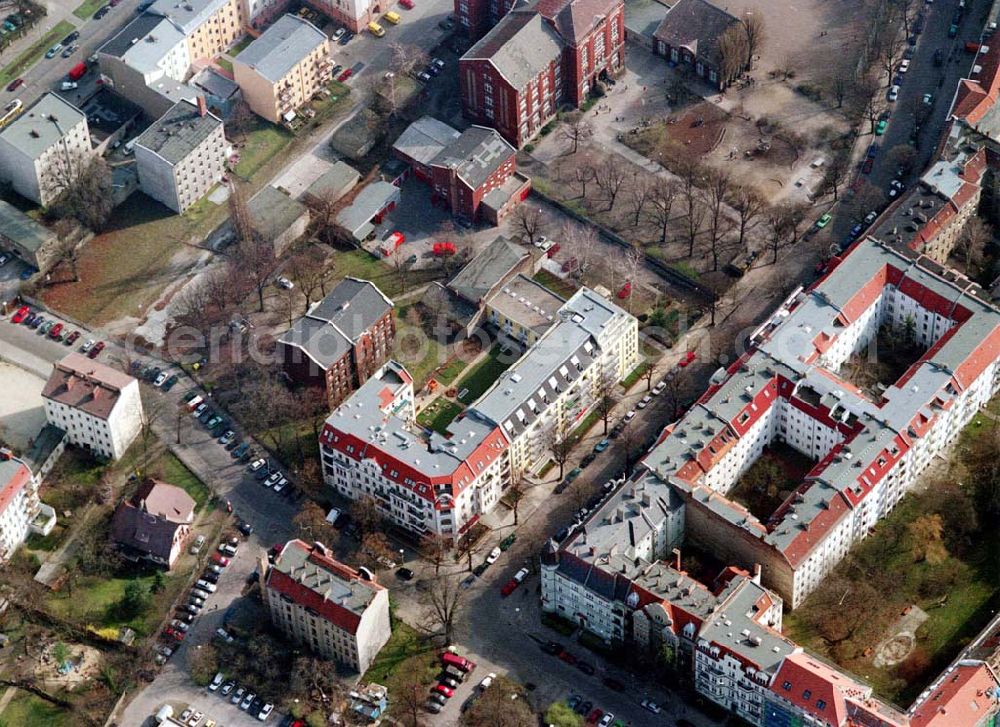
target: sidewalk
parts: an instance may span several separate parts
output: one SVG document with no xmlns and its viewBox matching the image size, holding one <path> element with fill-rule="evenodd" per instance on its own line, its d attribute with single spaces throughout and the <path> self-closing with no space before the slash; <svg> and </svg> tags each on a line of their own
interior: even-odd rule
<svg viewBox="0 0 1000 727">
<path fill-rule="evenodd" d="M 54 3 L 43 3 L 46 7 L 47 15 L 23 36 L 14 42 L 4 50 L 3 59 L 0 65 L 5 66 L 16 60 L 20 54 L 29 48 L 60 22 L 65 20 L 78 27 L 84 22 L 72 14 L 79 3 L 72 5 L 73 0 L 59 0 Z"/>
</svg>

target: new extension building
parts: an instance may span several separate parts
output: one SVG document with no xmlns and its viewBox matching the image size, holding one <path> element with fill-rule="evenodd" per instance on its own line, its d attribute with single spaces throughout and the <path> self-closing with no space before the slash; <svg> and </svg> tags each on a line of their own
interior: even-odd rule
<svg viewBox="0 0 1000 727">
<path fill-rule="evenodd" d="M 623 379 L 638 362 L 638 335 L 636 319 L 584 287 L 559 309 L 558 320 L 486 393 L 448 426 L 446 434 L 426 431 L 415 423 L 412 377 L 402 366 L 391 360 L 329 416 L 320 439 L 322 467 L 326 483 L 351 500 L 372 497 L 389 520 L 420 535 L 435 534 L 455 541 L 496 504 L 505 488 L 525 471 L 534 470 L 547 460 L 552 436 L 565 436 L 591 410 L 598 397 L 602 381 Z"/>
<path fill-rule="evenodd" d="M 720 369 L 713 377 L 711 387 L 679 421 L 670 426 L 644 460 L 645 467 L 676 487 L 686 502 L 687 536 L 723 559 L 747 567 L 762 563 L 764 582 L 780 594 L 792 608 L 797 607 L 857 541 L 896 505 L 934 456 L 944 451 L 964 426 L 1000 387 L 997 361 L 1000 354 L 1000 312 L 974 283 L 917 255 L 870 239 L 857 243 L 844 258 L 833 258 L 830 271 L 810 289 L 794 292 L 752 336 L 750 350 L 728 369 Z M 794 493 L 764 523 L 726 495 L 768 444 L 781 441 L 817 463 Z M 867 352 L 881 333 L 911 339 L 923 352 L 897 380 L 880 382 L 876 388 L 863 390 L 847 378 L 850 357 Z"/>
<path fill-rule="evenodd" d="M 246 102 L 255 113 L 273 123 L 294 120 L 296 110 L 308 101 L 330 81 L 333 64 L 330 55 L 330 42 L 326 35 L 305 19 L 289 14 L 281 17 L 233 60 L 234 76 Z"/>
<path fill-rule="evenodd" d="M 473 123 L 494 128 L 515 147 L 519 148 L 540 131 L 564 104 L 579 106 L 584 102 L 600 77 L 615 74 L 624 66 L 624 3 L 620 0 L 532 0 L 514 7 L 460 59 L 459 72 L 464 113 Z"/>
<path fill-rule="evenodd" d="M 70 443 L 90 451 L 96 456 L 115 460 L 124 453 L 140 432 L 143 414 L 138 382 L 135 378 L 77 353 L 71 353 L 54 365 L 54 369 L 42 391 L 47 421 L 65 432 Z"/>
<path fill-rule="evenodd" d="M 182 213 L 206 194 L 223 176 L 228 147 L 222 120 L 207 111 L 204 98 L 199 96 L 196 104 L 180 100 L 137 139 L 134 149 L 140 186 L 143 191 L 175 212 Z"/>
<path fill-rule="evenodd" d="M 0 131 L 0 180 L 8 182 L 17 193 L 41 206 L 47 206 L 63 194 L 82 166 L 92 158 L 93 152 L 86 115 L 82 111 L 54 93 L 44 93 L 33 106 Z"/>
<path fill-rule="evenodd" d="M 290 638 L 322 656 L 336 661 L 357 673 L 364 673 L 391 635 L 388 590 L 377 582 L 374 575 L 365 568 L 355 569 L 334 559 L 325 546 L 318 542 L 310 545 L 300 540 L 290 540 L 283 548 L 263 580 L 264 599 L 273 624 Z"/>
</svg>

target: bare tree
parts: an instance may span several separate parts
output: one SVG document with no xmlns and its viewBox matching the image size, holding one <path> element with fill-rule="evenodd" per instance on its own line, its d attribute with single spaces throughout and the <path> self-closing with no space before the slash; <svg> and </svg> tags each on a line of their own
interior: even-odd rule
<svg viewBox="0 0 1000 727">
<path fill-rule="evenodd" d="M 617 198 L 627 178 L 627 172 L 623 165 L 609 157 L 595 169 L 595 181 L 604 194 L 608 202 L 608 211 L 613 209 Z"/>
<path fill-rule="evenodd" d="M 64 217 L 72 217 L 93 231 L 101 231 L 114 210 L 114 193 L 111 168 L 102 157 L 79 155 L 67 149 L 63 154 L 54 156 L 49 175 L 43 178 L 49 180 L 49 191 L 59 193 L 59 198 L 53 205 L 54 214 Z"/>
<path fill-rule="evenodd" d="M 738 76 L 747 65 L 748 49 L 748 41 L 747 34 L 741 25 L 733 24 L 727 28 L 717 40 L 717 51 L 720 61 L 721 82 L 725 86 Z"/>
<path fill-rule="evenodd" d="M 746 10 L 742 18 L 742 26 L 746 36 L 746 67 L 752 70 L 754 56 L 760 53 L 766 40 L 766 29 L 764 15 L 757 7 Z"/>
<path fill-rule="evenodd" d="M 257 123 L 257 118 L 247 102 L 241 98 L 236 103 L 231 110 L 229 117 L 225 122 L 225 131 L 226 137 L 242 142 Z"/>
<path fill-rule="evenodd" d="M 638 273 L 640 268 L 645 260 L 645 256 L 642 250 L 636 244 L 621 250 L 621 266 L 627 282 L 631 284 L 634 288 L 638 282 Z M 631 313 L 632 304 L 634 296 L 630 290 L 626 300 L 628 313 Z"/>
<path fill-rule="evenodd" d="M 892 39 L 884 43 L 879 53 L 878 58 L 881 68 L 887 74 L 887 79 L 886 88 L 892 85 L 893 76 L 897 69 L 898 65 L 902 58 L 903 48 L 904 44 L 896 39 Z"/>
<path fill-rule="evenodd" d="M 666 244 L 668 228 L 674 203 L 677 197 L 678 191 L 676 183 L 670 181 L 665 183 L 661 182 L 654 187 L 650 202 L 652 210 L 650 215 L 660 231 L 660 244 Z"/>
<path fill-rule="evenodd" d="M 576 154 L 581 141 L 584 141 L 592 136 L 592 130 L 586 121 L 583 113 L 577 109 L 565 115 L 561 133 L 568 141 L 572 142 L 572 147 L 571 154 Z"/>
<path fill-rule="evenodd" d="M 448 541 L 439 535 L 431 533 L 421 538 L 420 549 L 422 556 L 434 565 L 435 576 L 439 574 L 441 565 L 445 562 L 446 558 L 449 553 L 449 546 Z"/>
<path fill-rule="evenodd" d="M 831 96 L 835 99 L 837 104 L 836 108 L 842 108 L 846 99 L 849 95 L 853 80 L 850 74 L 845 69 L 838 69 L 829 77 L 826 84 Z"/>
<path fill-rule="evenodd" d="M 767 208 L 767 201 L 750 187 L 741 185 L 736 187 L 733 196 L 733 207 L 738 215 L 738 246 L 743 250 L 746 234 L 755 221 Z"/>
<path fill-rule="evenodd" d="M 450 644 L 453 640 L 455 618 L 461 603 L 463 592 L 451 576 L 446 574 L 436 576 L 431 580 L 425 593 L 428 615 L 427 629 L 432 633 L 438 633 L 443 635 L 445 643 Z"/>
<path fill-rule="evenodd" d="M 822 191 L 830 190 L 832 192 L 834 201 L 838 200 L 840 188 L 846 181 L 851 170 L 851 160 L 849 151 L 836 153 L 827 167 L 821 186 Z"/>
<path fill-rule="evenodd" d="M 427 66 L 431 60 L 429 54 L 420 47 L 416 45 L 393 42 L 390 46 L 390 69 L 395 73 L 407 75 L 412 74 L 415 70 Z"/>
<path fill-rule="evenodd" d="M 967 276 L 972 277 L 982 263 L 986 246 L 993 240 L 993 227 L 978 216 L 973 216 L 968 221 L 962 231 L 955 247 L 955 252 L 962 261 L 964 271 Z"/>
<path fill-rule="evenodd" d="M 585 200 L 587 196 L 587 184 L 595 179 L 595 170 L 590 164 L 575 166 L 574 173 L 575 180 L 581 185 L 581 197 Z"/>
<path fill-rule="evenodd" d="M 643 212 L 647 204 L 653 196 L 654 184 L 650 182 L 648 178 L 644 177 L 636 176 L 632 184 L 629 189 L 629 195 L 628 199 L 633 217 L 633 226 L 638 227 Z"/>
<path fill-rule="evenodd" d="M 230 187 L 228 202 L 229 212 L 237 242 L 239 244 L 253 240 L 255 236 L 254 223 L 247 202 L 243 185 L 234 181 Z"/>
<path fill-rule="evenodd" d="M 505 496 L 511 502 L 514 519 L 515 528 L 519 523 L 519 506 L 525 495 L 524 481 L 519 479 L 513 481 L 508 488 Z"/>
<path fill-rule="evenodd" d="M 710 175 L 706 195 L 709 223 L 709 247 L 712 257 L 712 271 L 718 270 L 721 241 L 728 229 L 729 222 L 726 216 L 726 202 L 729 196 L 732 185 L 730 178 L 726 172 L 716 172 Z"/>
<path fill-rule="evenodd" d="M 569 458 L 577 441 L 571 435 L 564 420 L 560 417 L 556 425 L 547 433 L 548 447 L 553 459 L 559 466 L 559 479 L 563 478 L 565 465 Z"/>
<path fill-rule="evenodd" d="M 333 275 L 335 270 L 333 257 L 327 255 L 325 251 L 314 246 L 310 247 L 293 256 L 288 262 L 287 271 L 291 280 L 295 282 L 305 299 L 305 305 L 306 311 L 314 300 L 320 299 L 320 294 L 324 281 L 330 279 Z"/>
<path fill-rule="evenodd" d="M 543 215 L 542 210 L 529 204 L 521 204 L 515 212 L 512 221 L 513 227 L 520 232 L 523 236 L 527 238 L 528 244 L 534 244 L 537 235 L 540 235 L 545 226 L 545 221 Z"/>
<path fill-rule="evenodd" d="M 582 279 L 591 269 L 602 254 L 603 248 L 599 244 L 598 234 L 595 228 L 589 225 L 583 225 L 567 222 L 561 229 L 561 236 L 567 250 L 577 258 L 577 274 Z"/>
<path fill-rule="evenodd" d="M 357 524 L 362 535 L 381 530 L 383 523 L 383 518 L 377 502 L 371 497 L 364 497 L 353 502 L 350 509 L 352 518 Z"/>
<path fill-rule="evenodd" d="M 772 265 L 777 263 L 779 251 L 784 243 L 787 232 L 788 221 L 786 209 L 781 207 L 771 207 L 768 213 L 768 224 L 770 229 L 770 233 L 768 239 L 768 247 L 772 253 Z"/>
<path fill-rule="evenodd" d="M 595 394 L 595 407 L 603 422 L 603 434 L 607 435 L 611 417 L 615 408 L 619 401 L 617 376 L 614 371 L 610 370 L 603 371 L 597 382 Z"/>
<path fill-rule="evenodd" d="M 80 278 L 78 266 L 80 253 L 79 244 L 80 240 L 74 234 L 63 234 L 58 237 L 58 241 L 55 250 L 55 258 L 58 263 L 66 263 L 70 268 L 73 282 L 79 282 Z"/>
<path fill-rule="evenodd" d="M 261 239 L 253 233 L 250 238 L 240 241 L 234 252 L 234 261 L 244 276 L 252 285 L 257 295 L 259 312 L 264 310 L 264 292 L 273 270 L 275 262 L 273 245 L 268 241 Z"/>
<path fill-rule="evenodd" d="M 687 204 L 687 209 L 686 222 L 688 237 L 688 257 L 691 258 L 694 254 L 694 248 L 697 237 L 701 232 L 708 209 L 705 204 L 701 199 L 700 195 L 696 195 L 688 199 Z"/>
</svg>

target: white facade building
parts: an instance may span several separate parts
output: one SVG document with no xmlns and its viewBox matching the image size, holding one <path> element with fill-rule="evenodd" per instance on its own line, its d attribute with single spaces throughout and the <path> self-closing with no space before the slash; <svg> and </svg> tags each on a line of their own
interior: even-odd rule
<svg viewBox="0 0 1000 727">
<path fill-rule="evenodd" d="M 55 365 L 53 371 L 42 392 L 48 422 L 66 432 L 69 443 L 90 451 L 96 456 L 116 460 L 125 452 L 140 432 L 143 420 L 143 413 L 138 381 L 130 376 L 76 353 L 71 353 Z"/>
<path fill-rule="evenodd" d="M 0 132 L 0 180 L 8 181 L 18 194 L 42 206 L 47 206 L 63 194 L 84 165 L 94 156 L 86 115 L 79 109 L 55 94 L 46 92 L 33 106 L 24 112 Z"/>
<path fill-rule="evenodd" d="M 364 673 L 391 635 L 388 589 L 376 582 L 374 575 L 365 568 L 354 569 L 333 559 L 326 548 L 320 543 L 307 544 L 300 540 L 292 540 L 287 543 L 268 570 L 264 582 L 265 601 L 274 625 L 292 639 L 322 656 L 336 661 L 359 673 Z"/>
<path fill-rule="evenodd" d="M 37 482 L 28 467 L 5 450 L 0 450 L 0 563 L 5 562 L 24 541 L 31 530 L 30 526 L 39 508 Z"/>
</svg>

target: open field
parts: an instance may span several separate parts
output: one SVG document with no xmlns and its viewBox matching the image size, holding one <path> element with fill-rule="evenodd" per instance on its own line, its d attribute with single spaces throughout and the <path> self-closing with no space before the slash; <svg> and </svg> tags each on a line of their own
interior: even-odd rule
<svg viewBox="0 0 1000 727">
<path fill-rule="evenodd" d="M 5 85 L 16 78 L 44 56 L 45 52 L 60 39 L 72 31 L 75 27 L 69 21 L 63 20 L 57 24 L 31 46 L 23 52 L 12 62 L 3 67 L 0 71 L 0 85 Z"/>
</svg>

